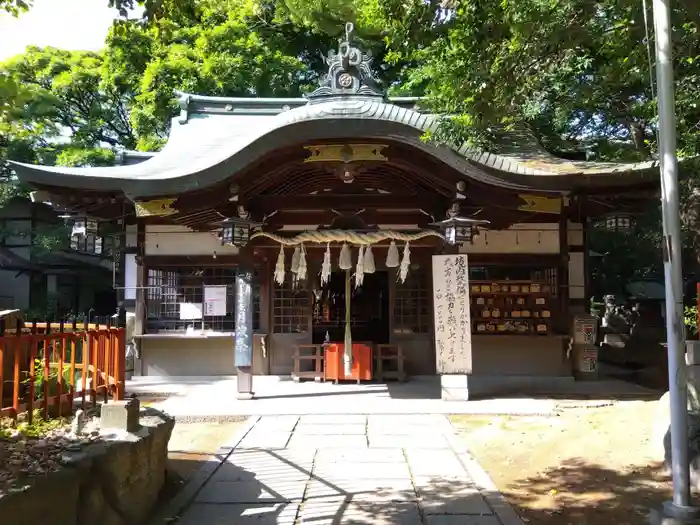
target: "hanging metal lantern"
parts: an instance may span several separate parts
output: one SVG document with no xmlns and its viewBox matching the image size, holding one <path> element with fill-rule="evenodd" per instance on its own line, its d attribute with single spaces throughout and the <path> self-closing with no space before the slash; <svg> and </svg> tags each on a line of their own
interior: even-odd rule
<svg viewBox="0 0 700 525">
<path fill-rule="evenodd" d="M 229 218 L 223 221 L 222 226 L 221 235 L 222 245 L 231 245 L 239 247 L 243 247 L 249 242 L 251 234 L 253 230 L 263 225 L 250 220 L 247 215 L 245 217 Z"/>
<path fill-rule="evenodd" d="M 484 220 L 479 220 L 457 216 L 452 216 L 442 221 L 431 223 L 431 226 L 438 227 L 443 233 L 448 244 L 452 245 L 471 244 L 473 240 L 478 234 L 480 226 L 485 226 L 491 222 Z"/>
<path fill-rule="evenodd" d="M 610 231 L 628 231 L 634 228 L 635 222 L 635 218 L 631 214 L 623 213 L 615 213 L 604 216 L 604 228 Z"/>
<path fill-rule="evenodd" d="M 102 253 L 102 239 L 98 236 L 99 224 L 96 219 L 85 216 L 72 216 L 65 214 L 61 216 L 71 228 L 70 241 L 70 248 L 81 253 L 94 254 L 98 255 Z"/>
</svg>

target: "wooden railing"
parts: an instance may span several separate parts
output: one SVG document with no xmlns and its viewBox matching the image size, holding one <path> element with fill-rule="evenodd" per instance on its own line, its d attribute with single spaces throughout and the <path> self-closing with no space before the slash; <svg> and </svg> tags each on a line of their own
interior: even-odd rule
<svg viewBox="0 0 700 525">
<path fill-rule="evenodd" d="M 35 410 L 40 409 L 44 418 L 70 415 L 76 402 L 80 400 L 81 406 L 96 405 L 98 398 L 118 400 L 124 399 L 125 383 L 125 329 L 108 325 L 24 322 L 18 321 L 9 326 L 0 319 L 0 416 L 16 419 L 23 413 L 30 423 Z"/>
</svg>

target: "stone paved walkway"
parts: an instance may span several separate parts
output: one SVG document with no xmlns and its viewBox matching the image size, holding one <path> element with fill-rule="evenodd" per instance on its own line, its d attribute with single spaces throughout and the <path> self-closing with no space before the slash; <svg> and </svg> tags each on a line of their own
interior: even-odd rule
<svg viewBox="0 0 700 525">
<path fill-rule="evenodd" d="M 269 416 L 261 417 L 206 480 L 177 521 L 177 525 L 291 525 L 295 524 L 328 525 L 400 524 L 405 525 L 518 525 L 522 523 L 489 483 L 488 478 L 454 441 L 450 424 L 445 417 L 432 415 Z"/>
</svg>

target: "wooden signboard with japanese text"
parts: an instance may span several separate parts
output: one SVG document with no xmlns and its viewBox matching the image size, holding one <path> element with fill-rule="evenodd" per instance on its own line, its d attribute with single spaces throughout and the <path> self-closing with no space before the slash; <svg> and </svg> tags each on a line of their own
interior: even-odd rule
<svg viewBox="0 0 700 525">
<path fill-rule="evenodd" d="M 436 365 L 437 373 L 442 374 L 466 374 L 471 373 L 472 364 L 469 283 L 468 255 L 460 254 L 452 255 L 433 255 L 433 289 Z"/>
</svg>

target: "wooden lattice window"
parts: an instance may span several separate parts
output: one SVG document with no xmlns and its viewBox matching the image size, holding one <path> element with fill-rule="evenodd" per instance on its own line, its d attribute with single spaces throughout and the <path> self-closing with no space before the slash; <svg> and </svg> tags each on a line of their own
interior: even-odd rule
<svg viewBox="0 0 700 525">
<path fill-rule="evenodd" d="M 162 268 L 149 268 L 147 278 L 147 307 L 148 321 L 147 326 L 150 331 L 184 331 L 189 326 L 200 329 L 229 332 L 235 331 L 235 286 L 236 268 L 204 267 L 164 267 Z M 204 288 L 208 285 L 223 285 L 227 286 L 226 315 L 220 316 L 205 316 L 201 319 L 182 319 L 181 310 L 183 303 L 202 304 L 204 299 Z M 259 280 L 256 273 L 253 282 L 253 329 L 258 330 L 260 321 L 260 291 Z"/>
<path fill-rule="evenodd" d="M 431 285 L 428 273 L 421 270 L 409 272 L 406 282 L 396 284 L 394 299 L 394 334 L 405 334 L 430 333 L 432 329 L 431 308 Z"/>
<path fill-rule="evenodd" d="M 275 285 L 273 301 L 273 333 L 304 333 L 308 331 L 311 308 L 308 289 L 303 284 L 297 285 L 287 279 L 283 285 Z"/>
</svg>

